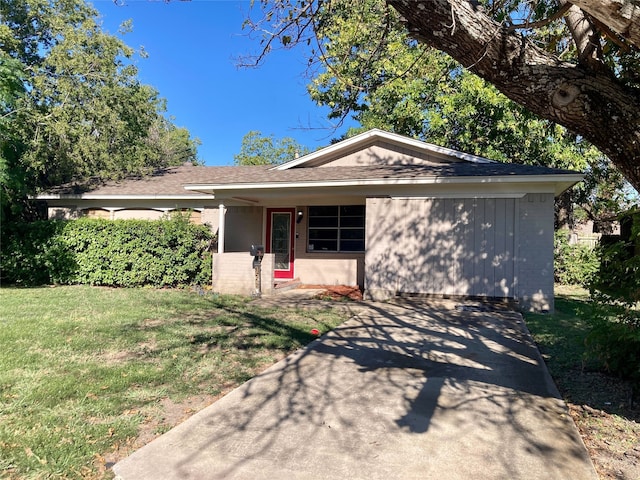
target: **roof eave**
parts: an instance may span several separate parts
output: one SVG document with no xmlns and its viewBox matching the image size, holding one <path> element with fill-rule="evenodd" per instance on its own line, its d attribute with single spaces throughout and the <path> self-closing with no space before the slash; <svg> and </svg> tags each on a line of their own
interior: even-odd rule
<svg viewBox="0 0 640 480">
<path fill-rule="evenodd" d="M 42 194 L 31 198 L 38 200 L 195 200 L 210 199 L 212 195 L 207 193 L 199 192 L 201 194 L 178 194 L 174 195 L 160 194 L 139 195 L 133 194 Z"/>
<path fill-rule="evenodd" d="M 387 178 L 307 181 L 297 182 L 242 183 L 230 184 L 196 184 L 184 185 L 187 191 L 208 192 L 235 190 L 259 190 L 305 188 L 349 187 L 360 186 L 411 185 L 450 184 L 481 184 L 530 183 L 543 183 L 554 184 L 554 192 L 556 196 L 582 180 L 585 177 L 581 174 L 548 174 L 544 175 L 511 175 L 486 177 L 470 176 L 447 177 L 439 176 L 416 178 Z"/>
</svg>

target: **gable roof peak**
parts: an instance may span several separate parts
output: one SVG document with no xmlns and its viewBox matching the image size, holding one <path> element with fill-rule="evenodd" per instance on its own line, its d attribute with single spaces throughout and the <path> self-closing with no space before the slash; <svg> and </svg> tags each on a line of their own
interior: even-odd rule
<svg viewBox="0 0 640 480">
<path fill-rule="evenodd" d="M 323 160 L 329 160 L 342 152 L 345 152 L 360 148 L 365 148 L 377 140 L 383 140 L 400 146 L 438 155 L 455 158 L 459 161 L 464 161 L 472 163 L 496 163 L 495 161 L 482 157 L 462 152 L 433 144 L 398 134 L 385 131 L 377 128 L 374 128 L 367 131 L 333 144 L 311 153 L 271 168 L 271 170 L 286 170 L 297 167 L 309 167 L 324 163 Z"/>
</svg>

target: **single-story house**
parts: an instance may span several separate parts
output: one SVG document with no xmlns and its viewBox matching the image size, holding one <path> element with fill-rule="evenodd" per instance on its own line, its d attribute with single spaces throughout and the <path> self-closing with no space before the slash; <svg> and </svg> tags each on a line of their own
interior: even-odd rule
<svg viewBox="0 0 640 480">
<path fill-rule="evenodd" d="M 367 298 L 381 300 L 400 294 L 415 294 L 512 299 L 528 310 L 553 311 L 553 259 L 554 223 L 554 198 L 581 180 L 583 175 L 572 171 L 501 163 L 374 129 L 278 166 L 236 166 L 208 167 L 187 165 L 168 169 L 153 176 L 106 184 L 80 194 L 67 187 L 41 194 L 38 198 L 47 202 L 50 217 L 69 218 L 86 215 L 110 218 L 158 218 L 172 210 L 191 210 L 193 221 L 208 224 L 219 237 L 214 260 L 213 287 L 218 292 L 251 294 L 256 290 L 256 280 L 251 245 L 265 245 L 265 254 L 261 264 L 262 294 L 274 293 L 276 283 L 297 279 L 304 284 L 326 284 L 359 285 Z"/>
</svg>

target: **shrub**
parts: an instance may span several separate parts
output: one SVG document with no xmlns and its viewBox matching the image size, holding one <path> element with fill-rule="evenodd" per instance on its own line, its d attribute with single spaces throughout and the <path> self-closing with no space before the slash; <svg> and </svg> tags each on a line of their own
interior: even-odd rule
<svg viewBox="0 0 640 480">
<path fill-rule="evenodd" d="M 599 261 L 597 253 L 595 249 L 587 245 L 575 244 L 569 244 L 568 238 L 565 231 L 556 232 L 555 239 L 555 281 L 559 284 L 588 286 L 598 270 L 599 265 Z"/>
<path fill-rule="evenodd" d="M 2 259 L 0 263 L 5 281 L 25 285 L 33 285 L 51 283 L 74 283 L 126 287 L 149 285 L 159 287 L 209 283 L 211 278 L 211 255 L 209 251 L 212 239 L 210 231 L 204 226 L 191 225 L 186 218 L 180 216 L 160 221 L 83 219 L 72 221 L 46 221 L 16 226 L 7 245 L 3 245 Z"/>
<path fill-rule="evenodd" d="M 591 294 L 599 301 L 610 304 L 633 306 L 640 301 L 640 251 L 636 252 L 635 243 L 640 244 L 640 232 L 638 232 L 635 239 L 617 241 L 601 245 L 598 249 L 600 266 L 597 274 L 590 285 Z"/>
<path fill-rule="evenodd" d="M 632 395 L 636 395 L 640 388 L 640 312 L 620 305 L 614 306 L 603 303 L 596 302 L 594 311 L 595 315 L 591 319 L 591 328 L 585 340 L 585 352 L 586 358 L 599 361 L 607 372 L 632 382 L 633 391 Z"/>
<path fill-rule="evenodd" d="M 600 268 L 590 287 L 593 300 L 604 311 L 613 312 L 613 314 L 600 313 L 594 321 L 592 329 L 587 337 L 588 355 L 601 361 L 609 372 L 632 381 L 636 392 L 640 386 L 640 217 L 636 214 L 638 218 L 625 235 L 622 235 L 619 241 L 611 241 L 599 247 Z"/>
<path fill-rule="evenodd" d="M 598 318 L 593 321 L 593 327 L 586 339 L 587 355 L 602 362 L 606 370 L 622 378 L 632 380 L 637 384 L 640 380 L 640 330 L 637 325 L 623 321 L 618 318 Z"/>
</svg>

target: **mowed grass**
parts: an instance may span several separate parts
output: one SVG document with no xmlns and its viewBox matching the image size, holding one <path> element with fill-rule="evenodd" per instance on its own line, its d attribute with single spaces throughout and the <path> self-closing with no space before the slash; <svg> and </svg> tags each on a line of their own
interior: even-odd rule
<svg viewBox="0 0 640 480">
<path fill-rule="evenodd" d="M 193 293 L 188 291 L 143 289 L 118 289 L 74 286 L 26 289 L 0 288 L 0 478 L 109 478 L 103 458 L 133 443 L 153 415 L 154 407 L 165 401 L 180 402 L 199 395 L 212 398 L 245 381 L 284 356 L 315 338 L 310 332 L 313 327 L 325 332 L 345 320 L 347 315 L 326 307 L 315 311 L 260 308 L 246 298 Z"/>
<path fill-rule="evenodd" d="M 593 318 L 601 313 L 590 300 L 588 291 L 581 287 L 556 285 L 555 312 L 552 316 L 528 313 L 525 316 L 526 323 L 544 358 L 550 372 L 565 399 L 599 408 L 609 407 L 604 402 L 610 398 L 610 392 L 597 391 L 585 381 L 585 373 L 604 371 L 604 367 L 598 361 L 587 356 L 585 339 L 593 327 Z"/>
<path fill-rule="evenodd" d="M 582 370 L 585 359 L 585 338 L 591 328 L 589 316 L 585 314 L 589 308 L 589 292 L 579 287 L 556 286 L 555 311 L 554 315 L 526 313 L 525 318 L 527 325 L 540 349 L 554 379 L 561 378 L 565 375 L 574 373 L 575 369 Z"/>
</svg>

